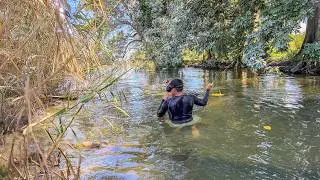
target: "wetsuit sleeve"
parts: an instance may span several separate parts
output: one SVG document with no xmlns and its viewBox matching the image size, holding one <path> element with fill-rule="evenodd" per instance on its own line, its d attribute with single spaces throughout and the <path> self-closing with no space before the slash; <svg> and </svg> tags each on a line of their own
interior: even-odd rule
<svg viewBox="0 0 320 180">
<path fill-rule="evenodd" d="M 168 105 L 167 101 L 163 100 L 162 100 L 157 112 L 157 116 L 159 117 L 163 117 L 168 109 Z"/>
<path fill-rule="evenodd" d="M 193 96 L 194 104 L 198 105 L 199 106 L 205 106 L 206 105 L 208 101 L 209 93 L 210 91 L 207 90 L 203 98 L 204 99 L 201 99 L 195 96 Z"/>
</svg>

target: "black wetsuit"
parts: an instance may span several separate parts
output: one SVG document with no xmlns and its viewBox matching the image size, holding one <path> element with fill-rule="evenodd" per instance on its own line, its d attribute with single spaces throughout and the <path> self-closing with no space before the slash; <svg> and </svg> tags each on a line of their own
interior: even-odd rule
<svg viewBox="0 0 320 180">
<path fill-rule="evenodd" d="M 195 104 L 200 106 L 204 106 L 206 105 L 208 101 L 209 91 L 206 91 L 204 98 L 202 99 L 199 98 L 194 95 L 190 95 L 176 96 L 170 98 L 166 100 L 162 100 L 162 101 L 159 108 L 157 113 L 158 117 L 163 117 L 167 110 L 168 110 L 170 119 L 173 123 L 178 124 L 186 123 L 192 121 L 192 113 L 193 105 Z"/>
</svg>

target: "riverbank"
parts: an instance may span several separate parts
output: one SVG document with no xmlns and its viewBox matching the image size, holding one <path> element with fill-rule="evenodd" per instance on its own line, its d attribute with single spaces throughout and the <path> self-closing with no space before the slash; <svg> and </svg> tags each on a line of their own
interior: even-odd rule
<svg viewBox="0 0 320 180">
<path fill-rule="evenodd" d="M 281 73 L 295 75 L 293 74 L 300 75 L 313 75 L 315 76 L 320 75 L 320 64 L 307 62 L 301 62 L 297 63 L 293 61 L 284 61 L 280 62 L 271 62 L 267 64 L 266 68 L 258 72 L 260 74 L 271 72 L 274 73 Z M 237 67 L 244 68 L 248 68 L 242 64 L 235 62 L 236 61 L 230 62 L 225 62 L 210 60 L 199 63 L 191 64 L 184 66 L 191 67 L 204 69 L 213 70 L 224 70 L 233 69 Z"/>
<path fill-rule="evenodd" d="M 315 76 L 320 75 L 320 64 L 309 62 L 302 61 L 297 63 L 292 61 L 282 61 L 284 62 L 276 63 L 275 62 L 268 64 L 268 66 L 266 67 L 273 68 L 277 68 L 282 72 L 286 74 L 296 74 L 309 75 L 313 75 Z"/>
<path fill-rule="evenodd" d="M 231 69 L 235 67 L 235 63 L 233 62 L 225 62 L 210 60 L 206 61 L 204 61 L 200 63 L 198 63 L 186 65 L 188 67 L 200 68 L 204 69 L 221 70 Z"/>
</svg>

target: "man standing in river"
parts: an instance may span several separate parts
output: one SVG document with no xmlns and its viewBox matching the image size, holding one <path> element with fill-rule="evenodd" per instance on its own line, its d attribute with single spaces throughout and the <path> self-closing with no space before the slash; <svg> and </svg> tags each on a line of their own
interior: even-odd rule
<svg viewBox="0 0 320 180">
<path fill-rule="evenodd" d="M 207 104 L 210 91 L 212 89 L 212 85 L 210 82 L 206 87 L 206 92 L 203 99 L 198 98 L 194 95 L 185 95 L 183 91 L 183 83 L 181 79 L 175 79 L 171 81 L 170 81 L 166 88 L 166 91 L 164 95 L 157 113 L 158 118 L 159 117 L 163 117 L 167 111 L 168 111 L 171 122 L 176 125 L 186 125 L 190 123 L 193 119 L 192 115 L 193 105 L 204 106 Z M 195 127 L 194 125 L 193 129 L 193 131 Z"/>
</svg>

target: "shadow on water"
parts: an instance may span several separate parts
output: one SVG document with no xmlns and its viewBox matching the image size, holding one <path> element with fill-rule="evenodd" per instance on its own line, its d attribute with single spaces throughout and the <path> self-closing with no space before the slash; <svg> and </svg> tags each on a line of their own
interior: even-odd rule
<svg viewBox="0 0 320 180">
<path fill-rule="evenodd" d="M 123 120 L 108 116 L 107 103 L 102 100 L 98 100 L 86 107 L 82 117 L 75 121 L 73 129 L 78 132 L 81 140 L 106 141 L 100 148 L 83 150 L 82 175 L 83 179 L 237 179 L 320 179 L 320 173 L 320 130 L 320 77 L 294 77 L 286 76 L 282 77 L 273 75 L 257 76 L 245 70 L 220 72 L 189 68 L 148 72 L 141 70 L 132 71 L 114 88 L 125 93 L 126 101 L 122 103 L 124 109 L 130 114 L 130 118 Z M 195 115 L 201 118 L 201 122 L 197 126 L 201 136 L 195 138 L 192 134 L 192 128 L 188 127 L 178 130 L 158 121 L 156 114 L 165 86 L 165 79 L 181 78 L 184 82 L 186 92 L 203 96 L 205 83 L 214 82 L 213 92 L 223 91 L 224 97 L 210 97 L 208 104 L 205 108 L 196 107 L 194 111 Z M 110 127 L 109 122 L 116 124 L 121 121 L 126 127 L 114 133 L 107 132 Z M 264 129 L 264 125 L 268 125 L 271 129 Z M 72 133 L 66 138 L 73 139 Z"/>
</svg>

